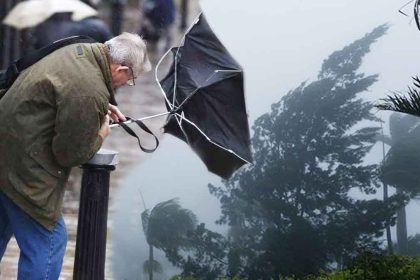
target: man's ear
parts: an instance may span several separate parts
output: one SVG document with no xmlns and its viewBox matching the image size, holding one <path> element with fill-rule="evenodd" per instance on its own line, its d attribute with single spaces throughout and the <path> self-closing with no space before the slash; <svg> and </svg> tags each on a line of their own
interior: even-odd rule
<svg viewBox="0 0 420 280">
<path fill-rule="evenodd" d="M 112 63 L 110 66 L 111 70 L 111 72 L 116 74 L 120 72 L 121 71 L 125 71 L 129 68 L 126 66 L 122 66 L 124 65 Z"/>
<path fill-rule="evenodd" d="M 129 67 L 121 65 L 119 65 L 116 69 L 117 72 L 124 71 L 128 70 L 129 68 Z"/>
</svg>

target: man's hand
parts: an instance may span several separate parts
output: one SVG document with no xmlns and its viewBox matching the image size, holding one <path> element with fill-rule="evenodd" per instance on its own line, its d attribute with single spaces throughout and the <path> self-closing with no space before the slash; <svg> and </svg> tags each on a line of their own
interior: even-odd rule
<svg viewBox="0 0 420 280">
<path fill-rule="evenodd" d="M 106 140 L 104 139 L 109 135 L 110 131 L 109 123 L 110 121 L 110 117 L 108 113 L 106 116 L 105 114 L 104 120 L 100 129 L 98 133 L 99 135 L 100 137 L 101 135 L 102 140 Z"/>
<path fill-rule="evenodd" d="M 126 117 L 121 113 L 117 106 L 115 106 L 111 104 L 109 104 L 108 107 L 108 114 L 113 121 L 116 122 L 126 121 Z"/>
</svg>

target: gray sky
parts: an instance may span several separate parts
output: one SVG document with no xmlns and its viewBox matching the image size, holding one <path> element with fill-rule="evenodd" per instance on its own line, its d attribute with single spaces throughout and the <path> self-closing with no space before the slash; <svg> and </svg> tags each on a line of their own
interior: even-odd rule
<svg viewBox="0 0 420 280">
<path fill-rule="evenodd" d="M 264 0 L 260 1 L 246 0 L 202 0 L 201 3 L 210 24 L 220 39 L 244 68 L 246 77 L 247 87 L 248 110 L 252 119 L 269 110 L 271 103 L 278 100 L 280 96 L 306 79 L 313 79 L 319 70 L 323 60 L 334 51 L 342 48 L 380 24 L 387 23 L 392 25 L 389 34 L 372 47 L 372 53 L 367 56 L 365 65 L 362 69 L 368 73 L 380 73 L 383 78 L 374 88 L 373 100 L 388 90 L 403 89 L 410 81 L 410 77 L 417 72 L 416 63 L 420 57 L 418 50 L 420 46 L 420 32 L 416 30 L 414 21 L 410 24 L 410 18 L 401 15 L 397 10 L 407 1 L 399 0 L 342 0 L 338 1 L 334 0 Z M 405 11 L 411 15 L 413 6 L 409 6 Z"/>
<path fill-rule="evenodd" d="M 202 0 L 201 4 L 209 23 L 219 38 L 243 67 L 245 73 L 247 106 L 251 125 L 256 118 L 270 110 L 270 105 L 279 100 L 286 93 L 297 86 L 303 81 L 315 78 L 325 58 L 334 51 L 340 49 L 358 39 L 380 24 L 389 23 L 391 27 L 388 33 L 373 45 L 371 52 L 365 58 L 361 71 L 367 74 L 380 74 L 380 79 L 372 88 L 367 98 L 373 101 L 383 97 L 391 91 L 398 90 L 404 91 L 411 82 L 411 76 L 419 74 L 420 50 L 420 34 L 411 18 L 402 15 L 397 11 L 407 0 L 291 0 L 287 1 L 283 0 Z M 133 232 L 130 227 L 139 229 L 138 220 L 119 218 L 137 216 L 143 210 L 138 194 L 140 188 L 148 207 L 168 199 L 179 197 L 182 205 L 194 211 L 202 222 L 212 229 L 224 230 L 213 224 L 220 215 L 219 202 L 208 193 L 207 184 L 220 182 L 218 177 L 209 173 L 195 154 L 183 143 L 173 137 L 169 136 L 164 138 L 159 149 L 132 169 L 116 198 L 116 212 L 113 223 L 123 226 L 124 230 L 120 232 L 115 228 L 112 236 L 124 236 L 128 242 L 130 238 L 138 238 L 140 231 Z M 420 232 L 420 223 L 418 219 L 419 206 L 417 201 L 408 206 L 408 234 Z M 366 162 L 380 162 L 382 155 L 379 144 L 367 158 Z M 389 117 L 389 113 L 378 113 L 385 121 Z M 412 15 L 412 4 L 405 11 Z M 127 232 L 132 232 L 133 237 L 127 236 Z M 140 249 L 131 247 L 132 251 Z"/>
<path fill-rule="evenodd" d="M 244 68 L 246 82 L 247 106 L 251 122 L 269 110 L 272 103 L 278 101 L 283 95 L 303 81 L 315 78 L 325 58 L 334 51 L 342 48 L 378 26 L 387 22 L 390 26 L 388 33 L 372 45 L 371 51 L 365 58 L 360 71 L 366 74 L 379 74 L 379 81 L 372 86 L 369 93 L 364 95 L 368 100 L 376 101 L 392 91 L 404 91 L 411 82 L 411 77 L 419 74 L 420 50 L 420 33 L 415 24 L 413 17 L 413 3 L 402 10 L 412 17 L 405 17 L 397 11 L 408 1 L 398 0 L 339 0 L 295 0 L 291 1 L 279 0 L 266 0 L 257 2 L 252 0 L 202 0 L 201 4 L 211 26 L 221 40 Z M 419 202 L 412 202 L 408 208 L 408 234 L 420 233 L 419 210 Z M 377 163 L 382 157 L 382 147 L 378 143 L 366 158 L 366 162 Z M 378 116 L 387 121 L 390 114 L 386 112 L 377 112 Z M 385 133 L 388 133 L 387 122 L 384 126 Z"/>
</svg>

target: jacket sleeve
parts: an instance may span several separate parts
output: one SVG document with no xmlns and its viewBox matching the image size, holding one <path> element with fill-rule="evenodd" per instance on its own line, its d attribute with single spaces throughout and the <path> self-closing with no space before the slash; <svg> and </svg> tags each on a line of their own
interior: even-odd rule
<svg viewBox="0 0 420 280">
<path fill-rule="evenodd" d="M 57 105 L 57 109 L 55 125 L 55 134 L 53 138 L 52 145 L 53 153 L 58 163 L 64 167 L 74 167 L 86 163 L 98 151 L 102 144 L 102 139 L 98 134 L 100 128 L 105 115 L 107 112 L 108 103 L 106 101 L 89 96 L 67 97 L 60 100 Z"/>
</svg>

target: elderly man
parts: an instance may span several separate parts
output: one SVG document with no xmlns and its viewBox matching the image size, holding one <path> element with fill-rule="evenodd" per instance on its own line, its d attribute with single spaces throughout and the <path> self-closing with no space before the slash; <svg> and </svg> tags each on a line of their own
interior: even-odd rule
<svg viewBox="0 0 420 280">
<path fill-rule="evenodd" d="M 0 260 L 12 235 L 14 235 L 21 250 L 19 264 L 18 279 L 58 279 L 60 273 L 67 240 L 67 234 L 61 211 L 65 186 L 71 168 L 87 162 L 98 150 L 109 133 L 109 120 L 126 120 L 116 106 L 113 89 L 127 84 L 132 86 L 137 76 L 151 68 L 146 52 L 145 42 L 136 34 L 124 33 L 104 43 L 82 43 L 69 45 L 53 52 L 22 72 L 0 101 L 0 182 Z"/>
</svg>

